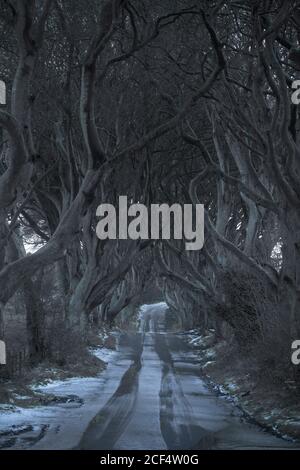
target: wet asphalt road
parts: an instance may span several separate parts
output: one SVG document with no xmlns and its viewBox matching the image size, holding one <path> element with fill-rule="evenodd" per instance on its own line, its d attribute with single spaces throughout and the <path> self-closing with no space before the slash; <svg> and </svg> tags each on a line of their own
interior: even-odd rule
<svg viewBox="0 0 300 470">
<path fill-rule="evenodd" d="M 128 450 L 191 449 L 195 450 L 210 449 L 274 449 L 290 447 L 290 443 L 263 431 L 258 427 L 242 420 L 239 410 L 230 403 L 212 393 L 201 379 L 196 356 L 186 343 L 181 335 L 165 332 L 165 308 L 163 304 L 144 307 L 141 319 L 140 333 L 125 333 L 120 335 L 118 349 L 120 360 L 129 360 L 129 366 L 123 375 L 116 389 L 88 426 L 77 448 L 82 449 Z"/>
</svg>

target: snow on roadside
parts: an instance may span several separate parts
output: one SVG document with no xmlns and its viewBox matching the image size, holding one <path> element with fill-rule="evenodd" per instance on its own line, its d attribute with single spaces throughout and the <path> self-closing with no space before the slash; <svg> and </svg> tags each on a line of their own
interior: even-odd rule
<svg viewBox="0 0 300 470">
<path fill-rule="evenodd" d="M 90 351 L 99 359 L 106 363 L 109 363 L 115 354 L 115 350 L 103 347 L 104 348 L 91 348 Z"/>
<path fill-rule="evenodd" d="M 7 449 L 72 449 L 77 445 L 83 433 L 90 421 L 106 402 L 117 387 L 121 376 L 129 365 L 128 359 L 121 359 L 116 351 L 104 348 L 92 350 L 94 354 L 99 358 L 109 363 L 107 369 L 96 377 L 79 377 L 62 380 L 50 380 L 46 385 L 32 385 L 33 391 L 65 398 L 62 402 L 58 402 L 53 405 L 39 406 L 28 408 L 9 406 L 0 407 L 0 448 Z"/>
<path fill-rule="evenodd" d="M 224 374 L 222 368 L 218 367 L 219 360 L 223 353 L 225 342 L 216 342 L 213 330 L 209 331 L 206 335 L 200 335 L 198 330 L 192 330 L 188 332 L 188 343 L 198 351 L 199 364 L 210 387 L 219 395 L 225 399 L 235 404 L 242 413 L 244 417 L 285 440 L 292 441 L 299 440 L 300 436 L 300 405 L 283 406 L 281 401 L 282 397 L 278 392 L 271 396 L 270 393 L 262 394 L 257 389 L 257 384 L 253 378 L 248 373 L 237 371 L 234 368 Z"/>
</svg>

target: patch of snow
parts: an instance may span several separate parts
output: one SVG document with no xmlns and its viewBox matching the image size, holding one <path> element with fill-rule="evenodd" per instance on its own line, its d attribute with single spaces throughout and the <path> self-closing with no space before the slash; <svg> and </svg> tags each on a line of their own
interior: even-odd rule
<svg viewBox="0 0 300 470">
<path fill-rule="evenodd" d="M 217 362 L 215 361 L 208 361 L 202 366 L 202 370 L 203 368 L 204 370 L 212 365 L 213 365 Z"/>
<path fill-rule="evenodd" d="M 212 348 L 209 349 L 205 351 L 205 355 L 208 359 L 212 359 L 216 358 L 216 351 Z"/>
<path fill-rule="evenodd" d="M 98 348 L 89 350 L 97 357 L 97 358 L 107 363 L 111 360 L 113 356 L 116 352 L 115 350 L 103 347 L 104 348 Z"/>
<path fill-rule="evenodd" d="M 25 395 L 14 394 L 14 399 L 21 400 L 31 399 L 30 398 L 30 397 Z"/>
<path fill-rule="evenodd" d="M 51 380 L 45 385 L 34 384 L 31 388 L 35 391 L 60 397 L 75 396 L 80 398 L 81 403 L 57 403 L 45 406 L 37 406 L 30 408 L 26 408 L 7 405 L 0 407 L 0 448 L 22 449 L 30 447 L 34 449 L 54 449 L 61 450 L 74 448 L 78 443 L 84 431 L 92 419 L 115 391 L 124 372 L 129 366 L 130 362 L 128 358 L 120 358 L 115 351 L 109 350 L 105 352 L 106 360 L 110 359 L 107 369 L 96 377 L 80 377 L 63 380 Z M 101 349 L 92 351 L 98 357 L 104 354 Z"/>
<path fill-rule="evenodd" d="M 196 336 L 196 337 L 190 340 L 189 343 L 189 344 L 194 345 L 196 346 L 201 344 L 202 342 L 202 336 Z"/>
<path fill-rule="evenodd" d="M 237 384 L 230 382 L 228 383 L 226 383 L 226 385 L 227 389 L 231 392 L 235 392 L 240 388 L 237 385 Z"/>
</svg>

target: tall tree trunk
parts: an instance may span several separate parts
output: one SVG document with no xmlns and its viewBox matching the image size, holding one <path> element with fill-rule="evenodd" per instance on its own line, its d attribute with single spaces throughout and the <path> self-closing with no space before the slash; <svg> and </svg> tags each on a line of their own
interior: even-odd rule
<svg viewBox="0 0 300 470">
<path fill-rule="evenodd" d="M 43 274 L 41 274 L 36 281 L 31 280 L 30 278 L 24 282 L 23 295 L 26 308 L 26 316 L 27 336 L 28 340 L 30 363 L 37 363 L 45 358 L 46 352 L 45 321 L 45 312 L 42 300 L 41 291 Z"/>
</svg>

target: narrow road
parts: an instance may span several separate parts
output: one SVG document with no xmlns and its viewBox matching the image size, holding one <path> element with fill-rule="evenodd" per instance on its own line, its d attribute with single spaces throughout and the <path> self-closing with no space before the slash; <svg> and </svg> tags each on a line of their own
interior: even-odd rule
<svg viewBox="0 0 300 470">
<path fill-rule="evenodd" d="M 148 305 L 144 310 L 141 318 L 140 333 L 124 333 L 119 337 L 118 354 L 120 360 L 129 359 L 129 364 L 116 389 L 88 426 L 77 448 L 82 449 L 128 450 L 139 449 L 200 449 L 275 449 L 289 447 L 289 443 L 263 431 L 258 427 L 243 421 L 237 409 L 231 404 L 209 391 L 200 376 L 196 356 L 180 335 L 165 332 L 165 304 Z"/>
</svg>

